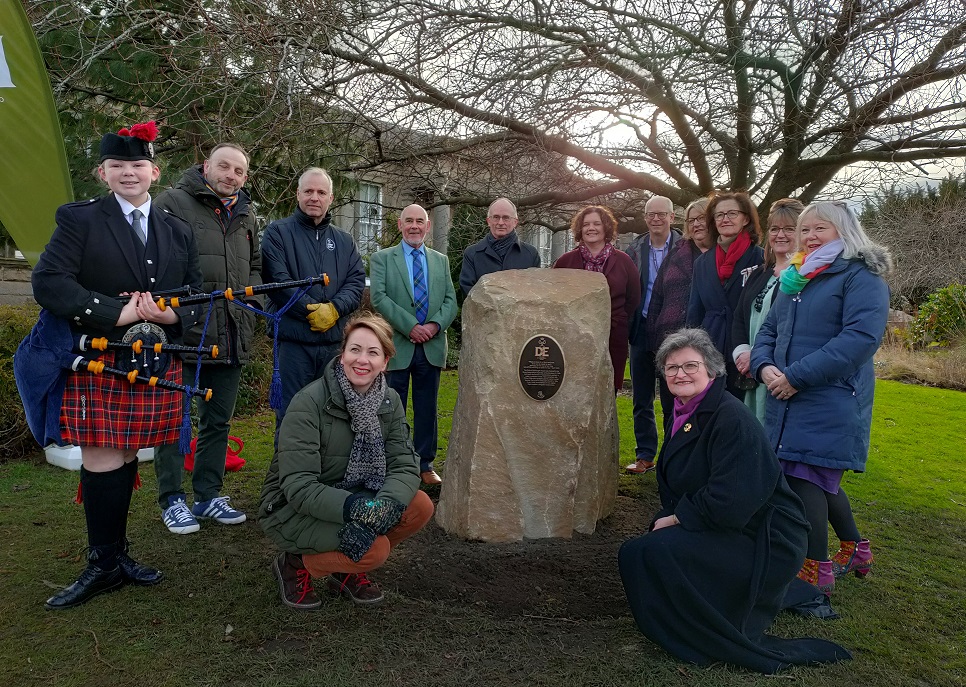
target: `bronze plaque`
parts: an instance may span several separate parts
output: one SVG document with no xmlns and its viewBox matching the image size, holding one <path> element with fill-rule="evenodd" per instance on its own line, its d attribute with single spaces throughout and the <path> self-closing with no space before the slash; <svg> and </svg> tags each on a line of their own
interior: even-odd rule
<svg viewBox="0 0 966 687">
<path fill-rule="evenodd" d="M 557 341 L 548 335 L 537 335 L 529 340 L 522 349 L 519 362 L 519 379 L 522 387 L 526 394 L 535 400 L 542 401 L 550 399 L 559 391 L 565 377 L 565 363 L 562 350 Z"/>
</svg>

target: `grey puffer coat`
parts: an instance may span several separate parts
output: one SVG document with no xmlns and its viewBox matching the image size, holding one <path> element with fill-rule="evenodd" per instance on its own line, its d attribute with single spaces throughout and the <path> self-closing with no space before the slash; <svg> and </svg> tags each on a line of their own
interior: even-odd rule
<svg viewBox="0 0 966 687">
<path fill-rule="evenodd" d="M 248 194 L 242 189 L 230 219 L 226 218 L 221 200 L 205 184 L 201 164 L 188 169 L 174 187 L 161 193 L 154 202 L 160 207 L 191 225 L 197 245 L 205 292 L 261 284 L 261 260 L 255 215 L 251 210 Z M 202 363 L 242 365 L 248 362 L 253 339 L 256 315 L 223 299 L 215 302 L 205 333 L 204 345 L 217 344 L 220 355 L 215 359 L 203 358 Z M 185 345 L 198 346 L 209 308 L 205 303 L 197 323 L 184 336 Z M 263 308 L 262 296 L 245 300 L 258 308 Z M 184 354 L 185 360 L 194 361 L 194 354 Z"/>
<path fill-rule="evenodd" d="M 339 549 L 338 533 L 344 523 L 343 510 L 346 498 L 365 489 L 344 490 L 333 486 L 344 478 L 354 437 L 344 396 L 335 376 L 334 367 L 337 359 L 329 363 L 322 378 L 311 383 L 293 397 L 279 431 L 278 448 L 269 468 L 261 493 L 259 522 L 266 533 L 282 550 L 298 554 L 331 552 Z M 377 495 L 389 497 L 408 506 L 419 488 L 419 458 L 413 447 L 404 409 L 397 393 L 388 387 L 378 415 L 385 446 L 387 478 Z"/>
</svg>

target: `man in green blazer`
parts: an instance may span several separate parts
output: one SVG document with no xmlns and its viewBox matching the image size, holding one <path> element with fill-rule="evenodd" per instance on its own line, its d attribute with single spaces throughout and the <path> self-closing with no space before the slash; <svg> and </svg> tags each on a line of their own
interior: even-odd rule
<svg viewBox="0 0 966 687">
<path fill-rule="evenodd" d="M 406 207 L 399 217 L 398 224 L 403 240 L 395 246 L 372 254 L 370 258 L 370 295 L 372 306 L 393 326 L 396 354 L 389 363 L 386 373 L 389 385 L 398 392 L 405 408 L 412 378 L 414 446 L 420 457 L 421 481 L 426 484 L 441 484 L 441 479 L 433 468 L 438 441 L 437 402 L 441 371 L 446 361 L 447 349 L 446 331 L 456 317 L 457 311 L 456 297 L 447 256 L 426 246 L 424 242 L 432 226 L 425 208 L 414 204 Z"/>
</svg>

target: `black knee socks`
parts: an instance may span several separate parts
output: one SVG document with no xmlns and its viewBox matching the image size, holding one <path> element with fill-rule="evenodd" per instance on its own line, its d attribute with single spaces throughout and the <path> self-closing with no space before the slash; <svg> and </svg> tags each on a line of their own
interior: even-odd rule
<svg viewBox="0 0 966 687">
<path fill-rule="evenodd" d="M 120 529 L 119 541 L 121 545 L 125 545 L 126 533 L 127 519 L 138 474 L 138 461 L 136 457 L 133 461 L 126 462 L 120 470 L 124 471 L 128 481 L 124 509 L 124 514 L 123 523 Z"/>
<path fill-rule="evenodd" d="M 91 562 L 102 569 L 113 569 L 116 565 L 117 543 L 123 539 L 126 527 L 127 511 L 129 506 L 134 483 L 130 468 L 126 465 L 115 470 L 107 472 L 91 472 L 81 467 L 81 478 L 83 499 L 89 542 L 93 554 Z"/>
</svg>

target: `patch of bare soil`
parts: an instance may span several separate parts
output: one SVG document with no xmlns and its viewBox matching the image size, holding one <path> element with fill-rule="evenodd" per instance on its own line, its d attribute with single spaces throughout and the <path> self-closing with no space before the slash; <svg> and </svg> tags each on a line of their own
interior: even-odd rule
<svg viewBox="0 0 966 687">
<path fill-rule="evenodd" d="M 381 584 L 410 598 L 440 601 L 453 606 L 471 606 L 500 618 L 521 617 L 563 618 L 587 620 L 630 614 L 617 568 L 617 552 L 623 542 L 643 533 L 658 506 L 656 495 L 647 500 L 618 496 L 614 512 L 598 524 L 597 531 L 590 535 L 574 534 L 572 539 L 541 539 L 510 543 L 469 542 L 448 534 L 433 522 L 398 548 L 376 576 Z"/>
</svg>

